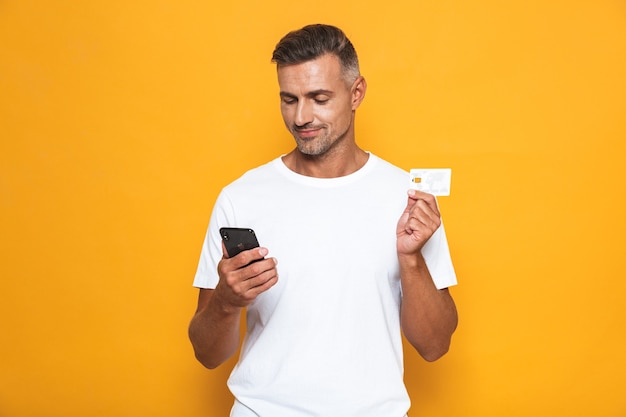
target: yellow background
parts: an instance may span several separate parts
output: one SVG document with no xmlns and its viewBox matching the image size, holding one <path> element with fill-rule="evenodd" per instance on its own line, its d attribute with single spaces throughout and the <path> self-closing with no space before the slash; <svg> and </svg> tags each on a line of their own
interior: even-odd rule
<svg viewBox="0 0 626 417">
<path fill-rule="evenodd" d="M 370 89 L 357 117 L 357 137 L 362 146 L 402 167 L 452 167 L 452 196 L 440 199 L 460 285 L 453 290 L 461 318 L 451 352 L 435 364 L 424 363 L 413 351 L 407 353 L 406 380 L 414 403 L 410 416 L 626 416 L 625 254 L 626 4 L 622 1 L 467 1 L 438 0 L 383 3 L 327 0 L 304 3 L 280 0 L 260 2 L 142 1 L 67 1 L 4 0 L 0 10 L 0 417 L 144 416 L 225 416 L 232 401 L 224 384 L 233 361 L 215 371 L 204 370 L 194 359 L 185 331 L 198 294 L 191 284 L 210 211 L 219 189 L 248 169 L 290 150 L 293 144 L 280 119 L 274 66 L 269 62 L 273 46 L 285 32 L 316 21 L 340 25 L 354 41 Z"/>
</svg>

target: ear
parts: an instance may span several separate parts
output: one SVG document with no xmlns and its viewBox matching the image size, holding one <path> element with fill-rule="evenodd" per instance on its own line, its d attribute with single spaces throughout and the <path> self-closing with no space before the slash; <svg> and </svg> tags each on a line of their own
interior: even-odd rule
<svg viewBox="0 0 626 417">
<path fill-rule="evenodd" d="M 359 107 L 365 96 L 367 85 L 365 78 L 363 76 L 359 76 L 355 81 L 352 86 L 351 92 L 352 96 L 352 110 L 356 110 Z"/>
</svg>

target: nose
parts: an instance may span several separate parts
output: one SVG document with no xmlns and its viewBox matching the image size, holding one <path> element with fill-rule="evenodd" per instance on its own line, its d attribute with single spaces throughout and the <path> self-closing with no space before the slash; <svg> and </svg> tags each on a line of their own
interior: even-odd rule
<svg viewBox="0 0 626 417">
<path fill-rule="evenodd" d="M 295 118 L 294 122 L 296 126 L 301 127 L 313 122 L 313 113 L 311 104 L 306 102 L 309 100 L 299 100 L 296 110 Z"/>
</svg>

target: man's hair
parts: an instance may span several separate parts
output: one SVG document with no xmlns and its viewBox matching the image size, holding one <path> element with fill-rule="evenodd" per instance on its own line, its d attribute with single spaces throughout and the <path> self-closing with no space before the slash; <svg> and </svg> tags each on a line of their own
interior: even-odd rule
<svg viewBox="0 0 626 417">
<path fill-rule="evenodd" d="M 359 66 L 357 54 L 352 44 L 343 31 L 335 26 L 320 24 L 313 24 L 290 32 L 282 38 L 276 46 L 272 56 L 272 61 L 281 66 L 294 65 L 316 59 L 326 54 L 333 54 L 338 58 L 345 79 L 349 82 L 353 82 L 359 75 Z"/>
</svg>

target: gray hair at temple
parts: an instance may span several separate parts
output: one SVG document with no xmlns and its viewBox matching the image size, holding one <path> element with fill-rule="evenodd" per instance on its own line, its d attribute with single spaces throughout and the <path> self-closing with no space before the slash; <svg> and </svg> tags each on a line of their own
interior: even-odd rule
<svg viewBox="0 0 626 417">
<path fill-rule="evenodd" d="M 280 66 L 294 65 L 316 59 L 326 54 L 332 54 L 338 57 L 344 77 L 348 83 L 354 82 L 360 74 L 357 54 L 352 44 L 343 31 L 335 26 L 320 24 L 313 24 L 290 32 L 282 38 L 276 46 L 272 56 L 272 62 Z"/>
</svg>

